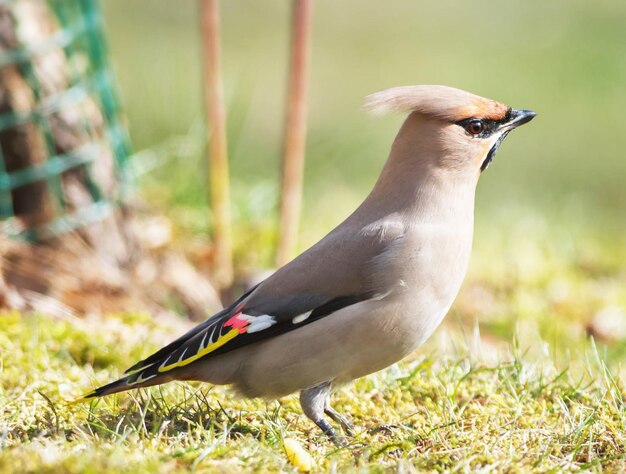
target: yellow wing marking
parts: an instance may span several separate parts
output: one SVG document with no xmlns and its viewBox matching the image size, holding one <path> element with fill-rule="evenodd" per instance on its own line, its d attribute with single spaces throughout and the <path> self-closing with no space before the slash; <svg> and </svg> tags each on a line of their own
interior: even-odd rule
<svg viewBox="0 0 626 474">
<path fill-rule="evenodd" d="M 158 372 L 166 372 L 178 367 L 185 366 L 213 351 L 219 348 L 231 340 L 239 334 L 238 329 L 233 329 L 219 338 L 213 343 L 209 344 L 205 348 L 200 350 L 196 353 L 185 359 L 174 362 L 166 366 L 159 367 Z"/>
</svg>

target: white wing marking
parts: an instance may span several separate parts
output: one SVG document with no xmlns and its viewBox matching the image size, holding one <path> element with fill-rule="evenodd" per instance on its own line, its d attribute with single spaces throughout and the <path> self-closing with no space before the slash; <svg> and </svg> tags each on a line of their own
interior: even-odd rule
<svg viewBox="0 0 626 474">
<path fill-rule="evenodd" d="M 157 374 L 154 374 L 144 378 L 141 374 L 140 374 L 136 381 L 135 381 L 130 385 L 141 383 L 151 379 L 157 376 Z"/>
<path fill-rule="evenodd" d="M 301 314 L 293 318 L 292 321 L 293 324 L 298 324 L 304 321 L 309 318 L 309 317 L 312 313 L 312 311 L 308 311 L 308 312 Z"/>
<path fill-rule="evenodd" d="M 241 315 L 248 321 L 251 323 L 246 327 L 246 333 L 253 333 L 261 331 L 270 327 L 277 323 L 273 316 L 267 315 L 262 315 L 257 317 L 246 315 Z"/>
<path fill-rule="evenodd" d="M 207 329 L 203 338 L 200 346 L 200 350 L 202 350 L 206 348 L 205 342 L 206 344 L 208 336 L 208 331 Z"/>
<path fill-rule="evenodd" d="M 159 369 L 165 367 L 167 364 L 171 357 L 172 356 L 168 356 L 164 361 L 159 367 Z"/>
</svg>

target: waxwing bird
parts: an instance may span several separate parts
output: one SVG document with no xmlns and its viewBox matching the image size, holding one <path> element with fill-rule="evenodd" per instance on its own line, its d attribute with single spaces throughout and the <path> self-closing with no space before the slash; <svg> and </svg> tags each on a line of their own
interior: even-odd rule
<svg viewBox="0 0 626 474">
<path fill-rule="evenodd" d="M 240 297 L 237 301 L 126 371 L 125 376 L 84 396 L 90 398 L 176 380 L 192 380 L 231 385 L 244 396 L 276 398 L 298 391 L 303 412 L 337 444 L 343 443 L 324 415 L 351 432 L 351 423 L 329 406 L 330 390 L 335 386 L 382 369 L 402 359 L 430 337 L 452 305 L 466 272 L 472 245 L 475 188 L 479 178 L 492 161 L 501 142 L 511 130 L 531 120 L 536 114 L 528 110 L 515 110 L 500 103 L 449 87 L 420 85 L 394 88 L 370 95 L 365 107 L 376 112 L 397 111 L 408 113 L 375 186 L 361 205 L 343 222 L 312 247 Z"/>
</svg>

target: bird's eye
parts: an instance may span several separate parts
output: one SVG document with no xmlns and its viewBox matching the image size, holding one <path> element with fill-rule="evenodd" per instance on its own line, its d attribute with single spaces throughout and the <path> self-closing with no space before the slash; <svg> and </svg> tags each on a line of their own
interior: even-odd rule
<svg viewBox="0 0 626 474">
<path fill-rule="evenodd" d="M 475 119 L 476 120 L 471 120 L 467 125 L 466 130 L 472 135 L 478 135 L 484 131 L 485 127 L 482 121 L 481 120 Z"/>
</svg>

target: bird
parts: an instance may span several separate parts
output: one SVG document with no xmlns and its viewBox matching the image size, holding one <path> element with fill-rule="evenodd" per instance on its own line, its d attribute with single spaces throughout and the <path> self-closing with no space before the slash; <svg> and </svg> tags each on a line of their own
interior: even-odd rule
<svg viewBox="0 0 626 474">
<path fill-rule="evenodd" d="M 353 435 L 353 424 L 330 406 L 332 389 L 392 365 L 413 352 L 431 336 L 453 304 L 468 268 L 473 238 L 475 190 L 480 177 L 493 160 L 502 141 L 513 129 L 535 118 L 534 111 L 513 109 L 499 102 L 451 87 L 435 85 L 393 87 L 367 96 L 364 108 L 374 113 L 399 112 L 407 115 L 392 145 L 391 150 L 374 187 L 359 207 L 320 241 L 239 297 L 236 301 L 126 371 L 122 378 L 83 395 L 82 400 L 176 380 L 201 381 L 219 385 L 229 385 L 243 396 L 276 399 L 297 392 L 303 412 L 338 446 L 345 445 L 345 440 L 327 420 L 335 421 L 347 435 Z"/>
</svg>

